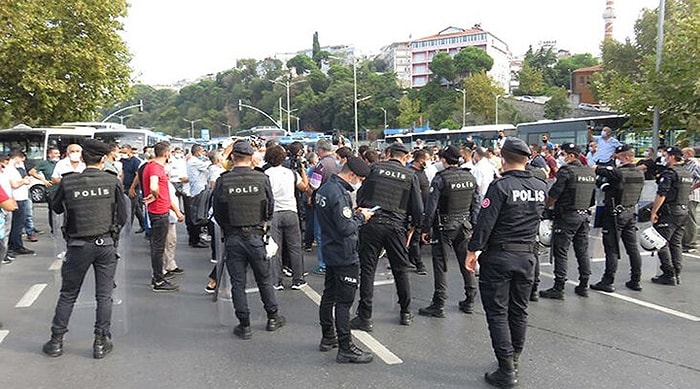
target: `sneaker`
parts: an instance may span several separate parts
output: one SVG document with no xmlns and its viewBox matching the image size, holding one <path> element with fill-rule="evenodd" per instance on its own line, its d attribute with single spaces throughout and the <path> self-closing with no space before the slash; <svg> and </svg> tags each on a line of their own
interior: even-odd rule
<svg viewBox="0 0 700 389">
<path fill-rule="evenodd" d="M 307 286 L 307 282 L 302 280 L 303 281 L 298 281 L 293 283 L 291 287 L 292 290 L 300 290 L 305 286 Z"/>
<path fill-rule="evenodd" d="M 304 249 L 305 252 L 310 252 L 312 251 L 312 247 L 310 246 L 305 246 Z"/>
<path fill-rule="evenodd" d="M 167 271 L 163 276 L 164 279 L 168 280 L 172 280 L 175 276 L 176 275 L 169 271 Z"/>
<path fill-rule="evenodd" d="M 169 272 L 175 275 L 180 275 L 184 274 L 184 270 L 178 267 L 174 268 L 176 269 L 169 270 Z"/>
<path fill-rule="evenodd" d="M 152 290 L 155 292 L 174 292 L 179 290 L 179 286 L 171 283 L 166 280 L 161 283 L 162 284 L 152 283 Z"/>
<path fill-rule="evenodd" d="M 210 259 L 210 263 L 217 264 L 218 264 L 218 261 L 216 259 L 212 258 Z"/>
<path fill-rule="evenodd" d="M 35 251 L 33 250 L 28 249 L 24 247 L 20 247 L 19 249 L 12 250 L 13 253 L 19 255 L 24 255 L 35 254 Z"/>
<path fill-rule="evenodd" d="M 273 286 L 274 289 L 278 291 L 282 290 L 286 289 L 285 288 L 282 282 L 279 282 L 274 285 Z"/>
<path fill-rule="evenodd" d="M 320 267 L 320 266 L 313 270 L 313 274 L 320 275 L 325 275 L 326 271 L 327 270 L 323 267 Z"/>
<path fill-rule="evenodd" d="M 36 233 L 32 233 L 34 234 L 30 234 L 27 236 L 27 240 L 31 242 L 37 242 L 38 240 Z"/>
<path fill-rule="evenodd" d="M 674 286 L 676 285 L 676 281 L 675 276 L 671 275 L 662 274 L 662 275 L 652 277 L 651 279 L 652 283 L 663 285 L 667 285 Z"/>
<path fill-rule="evenodd" d="M 412 324 L 413 320 L 413 314 L 410 312 L 403 312 L 401 313 L 400 314 L 400 324 L 405 326 L 409 326 Z"/>
<path fill-rule="evenodd" d="M 415 270 L 416 274 L 423 276 L 428 274 L 426 268 L 424 267 L 420 267 Z"/>
<path fill-rule="evenodd" d="M 289 267 L 285 266 L 283 267 L 282 268 L 282 272 L 284 276 L 289 278 L 293 276 L 292 271 Z"/>
<path fill-rule="evenodd" d="M 7 256 L 3 259 L 2 259 L 1 263 L 4 264 L 9 264 L 13 263 L 13 259 L 10 258 L 12 257 Z"/>
</svg>

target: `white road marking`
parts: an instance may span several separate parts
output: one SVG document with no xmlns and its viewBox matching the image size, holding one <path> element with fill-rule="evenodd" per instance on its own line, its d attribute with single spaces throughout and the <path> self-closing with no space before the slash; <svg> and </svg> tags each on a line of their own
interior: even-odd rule
<svg viewBox="0 0 700 389">
<path fill-rule="evenodd" d="M 600 257 L 596 258 L 591 258 L 591 262 L 594 263 L 601 262 L 605 262 L 606 258 L 604 257 Z M 645 252 L 640 252 L 640 255 L 643 256 L 652 256 L 652 253 L 647 251 L 643 251 Z"/>
<path fill-rule="evenodd" d="M 48 284 L 36 284 L 32 286 L 25 294 L 15 306 L 17 308 L 23 308 L 30 307 L 36 300 L 47 285 Z"/>
<path fill-rule="evenodd" d="M 0 330 L 0 343 L 2 343 L 5 338 L 9 333 L 11 331 L 7 330 Z"/>
<path fill-rule="evenodd" d="M 689 253 L 683 253 L 683 256 L 686 256 L 697 259 L 700 259 L 700 255 L 693 254 Z"/>
<path fill-rule="evenodd" d="M 591 292 L 596 292 L 602 295 L 615 298 L 635 304 L 641 306 L 649 308 L 654 310 L 681 318 L 696 322 L 700 322 L 700 317 L 689 314 L 669 308 L 659 305 L 641 300 L 614 292 L 612 293 L 597 291 L 591 289 Z M 578 282 L 570 280 L 565 283 L 575 286 L 578 285 Z M 550 278 L 554 278 L 554 275 L 546 273 L 541 273 L 541 275 L 546 276 Z"/>
<path fill-rule="evenodd" d="M 61 259 L 57 259 L 53 261 L 48 270 L 51 271 L 56 271 L 61 269 L 62 268 L 63 260 Z"/>
<path fill-rule="evenodd" d="M 352 330 L 352 334 L 361 342 L 366 346 L 378 357 L 384 361 L 387 365 L 402 364 L 402 360 L 368 333 L 364 332 L 365 331 Z M 307 285 L 300 289 L 313 301 L 318 305 L 320 305 L 321 297 L 314 289 Z M 378 285 L 376 281 L 374 285 Z M 393 280 L 391 280 L 392 284 Z"/>
</svg>

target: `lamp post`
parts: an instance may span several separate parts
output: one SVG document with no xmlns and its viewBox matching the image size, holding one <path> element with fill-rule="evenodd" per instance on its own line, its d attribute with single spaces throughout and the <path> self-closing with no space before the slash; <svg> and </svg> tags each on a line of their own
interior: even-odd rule
<svg viewBox="0 0 700 389">
<path fill-rule="evenodd" d="M 496 102 L 495 109 L 495 123 L 497 126 L 498 122 L 498 104 L 499 98 L 503 97 L 500 95 L 496 95 L 496 99 L 495 104 Z"/>
<path fill-rule="evenodd" d="M 466 125 L 466 89 L 455 88 L 455 90 L 462 93 L 463 97 L 463 104 L 462 127 L 465 127 Z"/>
<path fill-rule="evenodd" d="M 226 127 L 227 127 L 228 131 L 228 135 L 230 138 L 231 134 L 231 130 L 232 126 L 227 123 L 220 122 L 220 124 Z"/>
<path fill-rule="evenodd" d="M 303 80 L 299 80 L 292 82 L 289 80 L 283 82 L 276 80 L 269 80 L 272 82 L 286 87 L 286 101 L 287 109 L 286 107 L 287 119 L 287 131 L 290 132 L 291 130 L 291 119 L 290 115 L 291 111 L 290 106 L 290 86 L 296 84 L 307 81 L 302 79 Z"/>
<path fill-rule="evenodd" d="M 358 134 L 358 113 L 357 82 L 357 72 L 356 59 L 353 55 L 352 62 L 353 60 L 353 74 L 354 108 L 354 147 L 357 148 L 359 147 Z"/>
<path fill-rule="evenodd" d="M 657 39 L 655 65 L 655 70 L 657 74 L 660 73 L 662 61 L 663 46 L 664 38 L 665 5 L 665 0 L 660 0 L 658 12 L 657 29 Z M 658 105 L 655 105 L 653 115 L 653 130 L 652 145 L 655 149 L 660 145 L 660 111 Z"/>
<path fill-rule="evenodd" d="M 130 114 L 126 115 L 117 115 L 117 116 L 120 120 L 120 124 L 124 125 L 124 119 L 129 117 L 133 116 L 133 114 Z"/>
<path fill-rule="evenodd" d="M 387 127 L 387 112 L 385 108 L 381 107 L 378 107 L 383 111 L 384 115 L 384 129 L 388 128 Z"/>
<path fill-rule="evenodd" d="M 194 123 L 202 121 L 200 120 L 202 119 L 192 120 L 184 119 L 183 117 L 183 120 L 190 123 L 191 125 L 191 127 L 190 138 L 194 138 Z"/>
</svg>

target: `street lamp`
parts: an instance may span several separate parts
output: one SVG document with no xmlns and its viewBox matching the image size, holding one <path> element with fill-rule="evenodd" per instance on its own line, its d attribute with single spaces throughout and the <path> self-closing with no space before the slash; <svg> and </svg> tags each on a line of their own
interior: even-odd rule
<svg viewBox="0 0 700 389">
<path fill-rule="evenodd" d="M 465 127 L 466 125 L 466 89 L 455 88 L 455 90 L 462 93 L 463 95 L 463 114 L 462 127 Z"/>
<path fill-rule="evenodd" d="M 130 114 L 126 115 L 117 115 L 117 116 L 120 120 L 120 124 L 124 125 L 124 119 L 129 117 L 133 116 L 133 114 Z"/>
<path fill-rule="evenodd" d="M 286 87 L 286 96 L 287 100 L 286 101 L 287 107 L 286 111 L 287 115 L 287 132 L 291 132 L 291 121 L 290 112 L 291 114 L 290 105 L 290 89 L 291 85 L 292 85 L 307 81 L 307 80 L 303 79 L 292 82 L 288 80 L 286 82 L 282 82 L 277 80 L 269 80 L 272 82 Z"/>
<path fill-rule="evenodd" d="M 190 123 L 191 125 L 191 127 L 190 138 L 194 138 L 194 123 L 202 121 L 200 120 L 202 119 L 192 120 L 184 119 L 183 117 L 183 120 Z"/>
<path fill-rule="evenodd" d="M 296 131 L 299 132 L 300 130 L 300 118 L 297 116 L 291 114 L 289 115 L 296 119 Z"/>
<path fill-rule="evenodd" d="M 230 138 L 231 134 L 231 130 L 232 126 L 227 123 L 220 122 L 220 124 L 228 128 L 228 135 Z"/>
<path fill-rule="evenodd" d="M 497 126 L 498 122 L 498 101 L 500 97 L 504 97 L 501 95 L 496 95 L 495 115 L 495 123 Z"/>
<path fill-rule="evenodd" d="M 378 107 L 383 111 L 384 115 L 384 129 L 388 128 L 387 127 L 387 112 L 385 108 L 381 107 Z"/>
</svg>

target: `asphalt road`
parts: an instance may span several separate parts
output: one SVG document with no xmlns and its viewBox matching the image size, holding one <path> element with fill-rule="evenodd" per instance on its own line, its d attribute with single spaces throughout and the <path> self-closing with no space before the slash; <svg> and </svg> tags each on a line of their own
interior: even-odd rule
<svg viewBox="0 0 700 389">
<path fill-rule="evenodd" d="M 0 333 L 0 388 L 374 388 L 484 388 L 483 373 L 496 367 L 480 302 L 474 315 L 464 315 L 457 308 L 462 288 L 456 263 L 449 268 L 450 295 L 445 319 L 416 316 L 412 327 L 398 326 L 399 310 L 388 270 L 381 265 L 375 289 L 374 330 L 371 334 L 356 332 L 356 342 L 363 348 L 375 351 L 375 362 L 365 365 L 343 365 L 335 363 L 335 352 L 319 353 L 318 296 L 322 292 L 323 277 L 308 275 L 309 286 L 301 291 L 286 289 L 277 293 L 282 313 L 289 324 L 275 333 L 265 332 L 265 316 L 258 294 L 252 290 L 248 296 L 252 311 L 253 340 L 244 342 L 231 334 L 234 323 L 230 301 L 213 302 L 203 290 L 211 267 L 208 250 L 187 247 L 185 228 L 181 224 L 176 259 L 186 273 L 176 279 L 182 291 L 158 295 L 150 290 L 148 244 L 139 233 L 122 242 L 123 257 L 118 269 L 113 316 L 114 352 L 101 361 L 92 359 L 91 350 L 94 315 L 92 276 L 90 272 L 66 334 L 63 357 L 51 358 L 43 355 L 40 348 L 47 339 L 60 284 L 55 244 L 47 232 L 40 235 L 37 243 L 25 243 L 38 254 L 19 257 L 13 264 L 0 266 L 0 320 L 5 324 Z M 624 256 L 618 273 L 617 292 L 612 295 L 593 291 L 588 299 L 576 296 L 569 284 L 565 301 L 542 300 L 531 304 L 527 343 L 520 366 L 520 388 L 697 388 L 700 381 L 700 255 L 686 255 L 682 286 L 674 287 L 653 285 L 649 280 L 659 266 L 657 257 L 643 256 L 643 292 L 634 292 L 624 288 L 629 264 Z M 411 274 L 414 314 L 419 307 L 428 305 L 432 294 L 432 275 Z M 592 230 L 593 282 L 600 278 L 603 268 L 600 230 Z M 38 228 L 47 230 L 45 204 L 36 204 L 35 216 Z M 551 287 L 551 266 L 544 263 L 541 289 Z M 315 253 L 305 253 L 305 268 L 309 271 L 315 266 Z M 570 278 L 577 279 L 575 260 L 570 259 Z M 426 246 L 423 256 L 430 270 L 430 253 Z M 255 287 L 250 276 L 249 287 Z"/>
</svg>

